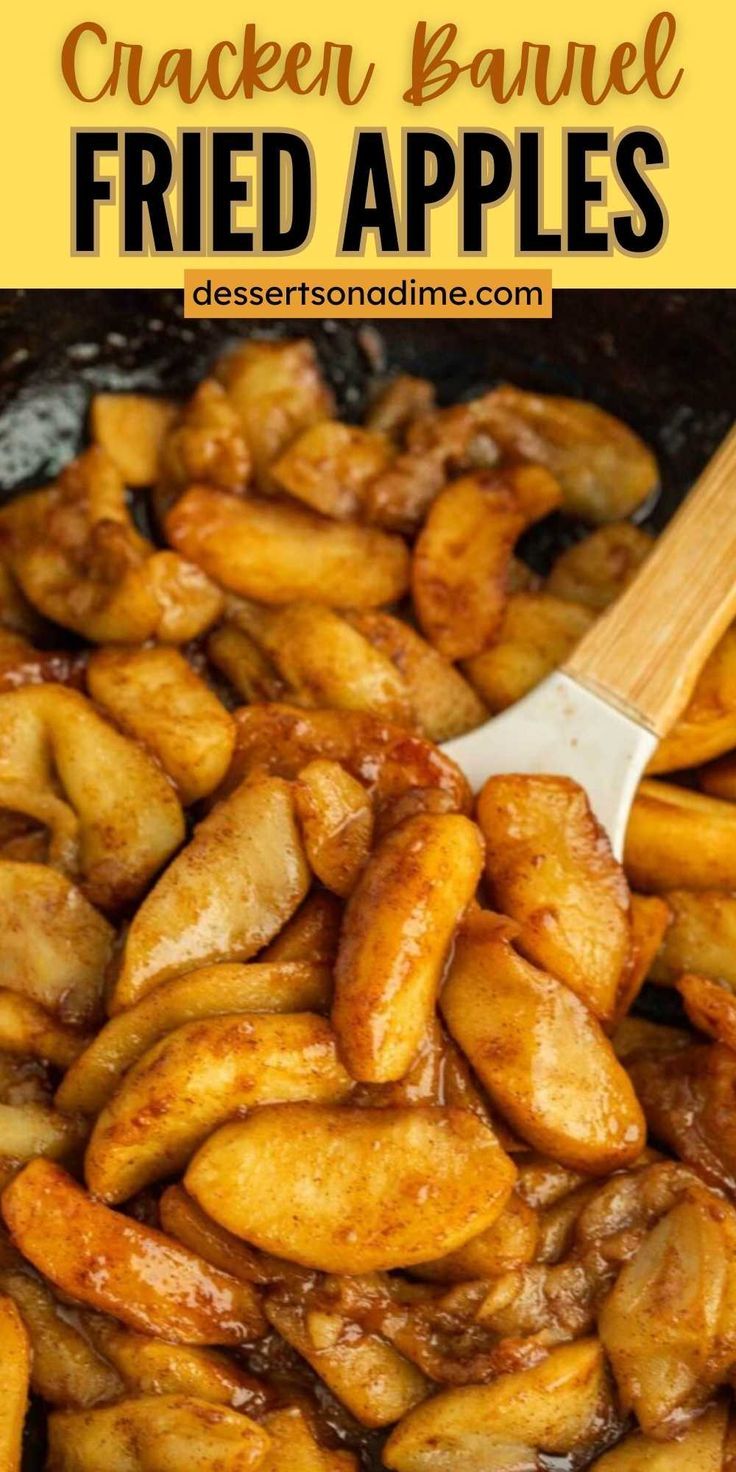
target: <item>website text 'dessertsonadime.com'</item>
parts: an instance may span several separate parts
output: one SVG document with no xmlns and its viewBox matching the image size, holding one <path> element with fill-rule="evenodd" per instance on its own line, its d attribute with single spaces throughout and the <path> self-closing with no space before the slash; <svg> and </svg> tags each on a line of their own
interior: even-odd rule
<svg viewBox="0 0 736 1472">
<path fill-rule="evenodd" d="M 185 314 L 190 317 L 292 316 L 426 316 L 549 317 L 552 313 L 552 287 L 550 271 L 508 271 L 504 272 L 450 271 L 404 273 L 388 271 L 355 272 L 331 271 L 305 273 L 273 272 L 248 273 L 236 271 L 209 272 L 192 270 L 185 273 Z"/>
</svg>

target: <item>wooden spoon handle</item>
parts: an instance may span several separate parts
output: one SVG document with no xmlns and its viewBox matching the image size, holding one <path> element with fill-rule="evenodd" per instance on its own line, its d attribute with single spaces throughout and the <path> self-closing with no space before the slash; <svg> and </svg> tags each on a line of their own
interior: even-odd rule
<svg viewBox="0 0 736 1472">
<path fill-rule="evenodd" d="M 634 581 L 586 634 L 564 667 L 567 673 L 661 737 L 667 733 L 687 703 L 696 680 L 711 650 L 736 614 L 736 430 L 734 426 L 661 537 Z"/>
</svg>

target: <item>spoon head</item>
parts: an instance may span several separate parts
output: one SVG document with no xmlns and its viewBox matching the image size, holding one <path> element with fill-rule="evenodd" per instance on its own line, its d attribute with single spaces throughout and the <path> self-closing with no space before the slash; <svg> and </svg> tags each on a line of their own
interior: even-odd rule
<svg viewBox="0 0 736 1472">
<path fill-rule="evenodd" d="M 512 708 L 465 735 L 444 744 L 443 750 L 461 767 L 474 791 L 478 791 L 489 776 L 505 773 L 546 773 L 571 777 L 585 789 L 595 815 L 606 830 L 616 856 L 621 858 L 628 815 L 638 783 L 657 744 L 656 735 L 561 671 L 556 671 Z"/>
</svg>

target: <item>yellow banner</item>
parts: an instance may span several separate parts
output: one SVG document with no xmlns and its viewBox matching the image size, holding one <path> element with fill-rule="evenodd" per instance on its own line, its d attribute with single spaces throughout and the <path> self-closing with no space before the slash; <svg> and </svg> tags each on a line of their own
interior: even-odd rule
<svg viewBox="0 0 736 1472">
<path fill-rule="evenodd" d="M 5 11 L 0 67 L 3 120 L 0 151 L 4 212 L 0 286 L 180 286 L 184 270 L 307 273 L 427 269 L 461 277 L 468 271 L 552 273 L 555 286 L 734 286 L 736 279 L 734 191 L 731 182 L 736 9 L 705 0 L 666 11 L 640 0 L 593 8 L 587 0 L 481 7 L 473 0 L 376 0 L 369 6 L 238 3 L 227 0 L 199 8 L 152 0 L 45 0 Z"/>
</svg>

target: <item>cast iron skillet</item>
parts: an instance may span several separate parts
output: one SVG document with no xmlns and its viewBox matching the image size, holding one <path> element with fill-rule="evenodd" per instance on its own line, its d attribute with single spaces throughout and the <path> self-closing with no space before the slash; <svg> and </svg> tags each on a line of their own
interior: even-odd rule
<svg viewBox="0 0 736 1472">
<path fill-rule="evenodd" d="M 673 512 L 736 415 L 736 291 L 643 291 L 557 292 L 552 321 L 498 321 L 287 322 L 275 328 L 261 323 L 184 322 L 178 291 L 72 291 L 0 292 L 0 500 L 51 478 L 83 445 L 88 398 L 95 390 L 115 388 L 182 394 L 193 387 L 228 341 L 250 335 L 308 335 L 313 338 L 344 415 L 357 418 L 376 378 L 403 370 L 434 379 L 443 403 L 465 398 L 501 379 L 531 388 L 590 398 L 631 424 L 655 448 L 662 470 L 662 489 L 654 506 L 645 508 L 648 522 L 659 529 Z M 581 528 L 554 516 L 529 537 L 524 554 L 543 572 L 559 545 L 580 533 Z M 40 1472 L 44 1459 L 41 1428 L 31 1419 L 24 1472 Z M 670 994 L 652 990 L 641 1009 L 663 1021 L 674 1020 Z M 373 1466 L 371 1440 L 365 1439 L 366 1466 Z M 566 1465 L 553 1458 L 549 1467 Z"/>
</svg>

